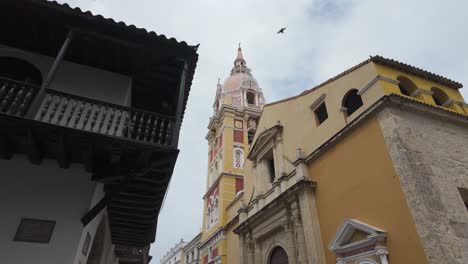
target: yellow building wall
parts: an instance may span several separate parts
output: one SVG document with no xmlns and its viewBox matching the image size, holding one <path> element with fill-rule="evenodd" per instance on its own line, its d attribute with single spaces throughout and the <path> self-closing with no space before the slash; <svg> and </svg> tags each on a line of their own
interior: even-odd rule
<svg viewBox="0 0 468 264">
<path fill-rule="evenodd" d="M 367 64 L 346 75 L 306 94 L 293 99 L 271 104 L 264 107 L 263 113 L 258 126 L 258 130 L 255 136 L 254 141 L 262 131 L 275 125 L 279 120 L 284 127 L 283 134 L 283 153 L 286 158 L 291 161 L 295 160 L 297 148 L 302 148 L 303 153 L 310 153 L 317 148 L 357 116 L 362 113 L 365 109 L 387 93 L 381 87 L 378 82 L 363 95 L 363 106 L 350 116 L 346 117 L 344 113 L 340 110 L 343 98 L 348 91 L 354 88 L 359 90 L 366 86 L 377 74 L 373 65 Z M 314 113 L 309 107 L 323 94 L 327 94 L 324 99 L 328 114 L 328 119 L 317 127 Z M 246 177 L 244 186 L 245 198 L 246 204 L 252 195 L 255 180 L 251 162 L 247 162 L 245 168 Z"/>
<path fill-rule="evenodd" d="M 240 254 L 239 247 L 239 237 L 233 231 L 237 226 L 238 222 L 236 222 L 235 225 L 231 226 L 227 231 L 227 235 L 226 248 L 228 253 L 226 257 L 226 262 L 222 262 L 224 263 L 229 264 L 238 264 L 239 262 L 239 252 Z"/>
<path fill-rule="evenodd" d="M 416 86 L 416 87 L 424 90 L 429 91 L 434 87 L 441 89 L 449 98 L 461 102 L 465 102 L 463 97 L 458 89 L 456 89 L 442 85 L 430 80 L 422 78 L 418 76 L 402 72 L 390 67 L 374 63 L 371 64 L 375 67 L 377 73 L 388 78 L 395 80 L 401 76 L 405 77 L 412 81 Z M 431 96 L 427 94 L 421 94 L 415 97 L 412 97 L 401 94 L 397 84 L 393 84 L 385 81 L 380 81 L 380 82 L 387 94 L 394 93 L 406 97 L 422 101 L 435 106 L 438 107 Z M 468 109 L 466 105 L 464 110 L 461 106 L 457 105 L 450 105 L 452 106 L 442 107 L 443 108 L 452 110 L 461 114 L 467 114 Z"/>
<path fill-rule="evenodd" d="M 422 264 L 427 263 L 426 257 L 418 236 L 413 220 L 400 185 L 399 177 L 394 170 L 378 121 L 372 118 L 357 127 L 339 142 L 308 164 L 311 177 L 317 184 L 316 191 L 316 200 L 322 238 L 327 264 L 336 264 L 335 257 L 328 249 L 328 245 L 334 237 L 338 229 L 346 218 L 352 218 L 386 231 L 390 263 L 415 263 Z"/>
</svg>

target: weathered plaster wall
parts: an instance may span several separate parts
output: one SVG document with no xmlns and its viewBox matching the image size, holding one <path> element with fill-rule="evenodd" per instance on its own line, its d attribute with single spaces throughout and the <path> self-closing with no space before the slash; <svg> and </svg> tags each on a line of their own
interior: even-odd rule
<svg viewBox="0 0 468 264">
<path fill-rule="evenodd" d="M 0 228 L 0 254 L 2 263 L 43 264 L 54 264 L 73 263 L 76 252 L 81 249 L 79 242 L 83 228 L 80 218 L 88 211 L 96 184 L 90 180 L 90 174 L 86 173 L 81 165 L 73 165 L 67 169 L 60 169 L 55 160 L 44 160 L 40 166 L 30 164 L 26 157 L 22 155 L 15 155 L 12 160 L 0 160 L 0 173 L 2 180 L 0 187 L 0 204 L 2 218 Z M 51 237 L 50 243 L 44 244 L 12 241 L 22 217 L 57 221 Z"/>
<path fill-rule="evenodd" d="M 379 119 L 386 142 L 408 204 L 413 218 L 416 223 L 417 231 L 429 259 L 429 263 L 468 263 L 468 213 L 456 187 L 468 188 L 468 121 L 458 122 L 439 116 L 418 112 L 413 109 L 403 108 L 397 109 L 393 108 L 386 110 L 379 114 Z"/>
</svg>

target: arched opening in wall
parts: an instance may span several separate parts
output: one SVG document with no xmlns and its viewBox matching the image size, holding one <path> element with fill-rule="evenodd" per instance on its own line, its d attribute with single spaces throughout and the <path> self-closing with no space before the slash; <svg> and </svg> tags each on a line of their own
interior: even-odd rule
<svg viewBox="0 0 468 264">
<path fill-rule="evenodd" d="M 449 101 L 449 96 L 444 92 L 441 89 L 434 87 L 430 90 L 433 92 L 433 96 L 432 94 L 434 100 L 437 105 L 442 106 L 448 99 Z"/>
<path fill-rule="evenodd" d="M 255 105 L 255 93 L 250 91 L 248 91 L 246 95 L 247 99 L 247 103 L 250 105 Z"/>
<path fill-rule="evenodd" d="M 410 80 L 408 78 L 401 76 L 400 75 L 397 79 L 399 82 L 398 87 L 399 85 L 400 92 L 404 95 L 411 96 L 417 89 L 416 85 Z"/>
<path fill-rule="evenodd" d="M 283 248 L 279 246 L 276 246 L 272 251 L 270 255 L 269 262 L 267 263 L 272 264 L 288 264 L 288 258 L 287 254 Z"/>
<path fill-rule="evenodd" d="M 103 254 L 104 247 L 105 233 L 105 217 L 102 217 L 102 218 L 99 224 L 90 250 L 87 262 L 87 264 L 97 264 L 101 263 L 101 259 Z"/>
<path fill-rule="evenodd" d="M 255 132 L 255 129 L 249 129 L 248 134 L 248 144 L 251 145 L 253 141 L 255 134 L 256 130 Z"/>
<path fill-rule="evenodd" d="M 347 92 L 343 99 L 342 105 L 345 110 L 347 116 L 349 116 L 355 112 L 357 110 L 363 105 L 363 102 L 361 97 L 358 93 L 358 89 L 351 89 L 351 90 Z"/>
<path fill-rule="evenodd" d="M 37 67 L 30 63 L 24 60 L 16 58 L 10 57 L 0 57 L 0 77 L 15 80 L 21 82 L 27 83 L 38 86 L 42 85 L 42 75 L 40 71 Z"/>
</svg>

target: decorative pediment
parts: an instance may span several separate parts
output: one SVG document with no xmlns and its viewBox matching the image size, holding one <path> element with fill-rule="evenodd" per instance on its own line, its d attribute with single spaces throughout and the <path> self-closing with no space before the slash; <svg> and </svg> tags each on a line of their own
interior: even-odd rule
<svg viewBox="0 0 468 264">
<path fill-rule="evenodd" d="M 260 133 L 257 138 L 253 144 L 249 154 L 248 159 L 253 160 L 269 145 L 269 143 L 273 142 L 273 139 L 281 132 L 283 127 L 282 126 L 278 124 Z"/>
<path fill-rule="evenodd" d="M 386 232 L 380 229 L 366 224 L 357 220 L 353 219 L 347 219 L 342 225 L 337 232 L 334 239 L 329 246 L 329 250 L 335 253 L 346 253 L 361 249 L 379 245 L 385 242 L 386 236 Z"/>
</svg>

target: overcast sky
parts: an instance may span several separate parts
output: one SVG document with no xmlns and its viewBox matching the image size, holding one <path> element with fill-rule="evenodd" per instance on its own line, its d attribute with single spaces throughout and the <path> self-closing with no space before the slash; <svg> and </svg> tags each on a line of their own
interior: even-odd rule
<svg viewBox="0 0 468 264">
<path fill-rule="evenodd" d="M 181 150 L 164 207 L 160 214 L 156 241 L 152 247 L 153 263 L 158 263 L 163 254 L 182 238 L 189 242 L 200 230 L 202 219 L 202 196 L 205 190 L 207 158 L 207 147 L 205 136 L 215 94 L 217 78 L 225 79 L 228 75 L 236 54 L 237 44 L 241 42 L 247 64 L 263 89 L 267 102 L 294 95 L 317 84 L 374 55 L 380 55 L 402 61 L 442 75 L 468 85 L 468 19 L 466 13 L 468 9 L 468 1 L 398 0 L 389 1 L 371 0 L 232 0 L 228 1 L 216 0 L 164 0 L 59 0 L 85 10 L 144 28 L 194 45 L 200 43 L 198 63 L 183 124 L 179 146 Z M 284 35 L 275 35 L 280 27 L 287 27 Z M 468 99 L 468 89 L 462 88 L 462 94 Z"/>
</svg>

